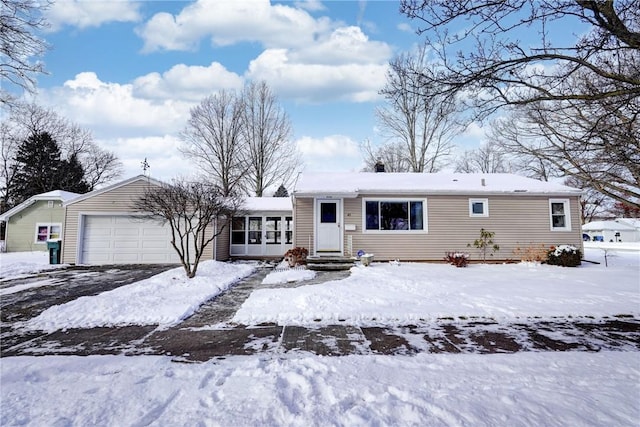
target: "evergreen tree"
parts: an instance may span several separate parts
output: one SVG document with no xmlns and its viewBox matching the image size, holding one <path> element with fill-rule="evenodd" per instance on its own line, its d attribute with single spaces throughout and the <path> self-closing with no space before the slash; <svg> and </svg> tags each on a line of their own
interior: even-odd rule
<svg viewBox="0 0 640 427">
<path fill-rule="evenodd" d="M 15 178 L 15 193 L 17 197 L 23 201 L 34 195 L 56 189 L 60 175 L 61 155 L 59 147 L 48 132 L 45 132 L 30 135 L 19 147 L 15 159 L 18 165 L 18 171 Z"/>
<path fill-rule="evenodd" d="M 61 162 L 59 181 L 60 185 L 57 188 L 67 191 L 78 193 L 84 193 L 90 190 L 89 185 L 85 179 L 85 172 L 78 159 L 76 154 L 72 154 L 70 158 Z"/>
<path fill-rule="evenodd" d="M 282 183 L 274 194 L 274 197 L 289 197 L 288 191 L 287 190 L 284 186 Z"/>
<path fill-rule="evenodd" d="M 40 132 L 32 135 L 23 142 L 18 149 L 15 159 L 18 167 L 18 171 L 15 178 L 14 193 L 19 203 L 34 195 L 55 190 L 62 190 L 81 193 L 88 191 L 89 187 L 84 178 L 84 171 L 76 156 L 72 155 L 68 160 L 61 159 L 60 147 L 48 132 Z"/>
</svg>

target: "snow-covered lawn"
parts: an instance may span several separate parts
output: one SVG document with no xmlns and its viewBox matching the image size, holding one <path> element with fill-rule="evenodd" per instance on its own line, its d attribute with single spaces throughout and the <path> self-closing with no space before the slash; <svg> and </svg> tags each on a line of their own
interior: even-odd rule
<svg viewBox="0 0 640 427">
<path fill-rule="evenodd" d="M 490 425 L 529 426 L 550 425 L 637 426 L 640 414 L 640 352 L 525 352 L 504 355 L 422 354 L 411 356 L 361 356 L 325 357 L 296 353 L 238 356 L 196 364 L 174 363 L 169 357 L 147 356 L 58 356 L 1 358 L 0 363 L 0 425 L 105 425 L 325 426 L 416 425 Z M 527 264 L 475 265 L 461 269 L 446 265 L 373 263 L 370 267 L 355 267 L 350 279 L 296 288 L 254 291 L 234 320 L 251 323 L 269 320 L 317 324 L 316 317 L 327 323 L 343 317 L 352 322 L 386 321 L 400 323 L 419 318 L 486 316 L 522 321 L 537 316 L 609 316 L 620 314 L 640 315 L 640 251 L 608 250 L 609 267 L 587 263 L 575 269 Z M 119 288 L 119 294 L 107 293 L 48 309 L 32 324 L 56 328 L 119 323 L 174 322 L 219 288 L 225 269 L 243 264 L 211 263 L 199 273 L 200 288 L 213 281 L 217 289 L 194 292 L 170 271 L 145 281 Z M 180 298 L 182 308 L 165 317 L 164 299 Z M 587 247 L 586 259 L 603 262 L 604 250 Z M 305 271 L 266 278 L 275 282 L 297 280 Z"/>
<path fill-rule="evenodd" d="M 35 251 L 31 252 L 0 253 L 0 282 L 9 279 L 13 279 L 24 276 L 43 271 L 69 267 L 65 264 L 49 264 L 49 254 L 45 251 Z"/>
<path fill-rule="evenodd" d="M 322 284 L 283 289 L 262 289 L 254 292 L 233 318 L 233 322 L 250 325 L 271 322 L 287 325 L 332 324 L 340 321 L 349 324 L 369 325 L 379 323 L 406 324 L 443 318 L 489 317 L 498 320 L 537 318 L 627 315 L 640 315 L 640 252 L 608 251 L 608 267 L 604 266 L 604 253 L 598 249 L 587 249 L 586 259 L 603 263 L 598 265 L 586 262 L 579 268 L 568 268 L 530 263 L 495 265 L 473 264 L 466 268 L 458 268 L 445 264 L 393 263 L 372 263 L 370 267 L 356 266 L 349 278 Z"/>
<path fill-rule="evenodd" d="M 0 424 L 4 426 L 26 425 L 37 426 L 316 426 L 637 426 L 640 418 L 640 365 L 637 353 L 560 353 L 549 352 L 502 355 L 449 355 L 317 357 L 306 355 L 270 358 L 240 356 L 199 364 L 173 363 L 168 357 L 76 356 L 20 357 L 2 359 Z"/>
</svg>

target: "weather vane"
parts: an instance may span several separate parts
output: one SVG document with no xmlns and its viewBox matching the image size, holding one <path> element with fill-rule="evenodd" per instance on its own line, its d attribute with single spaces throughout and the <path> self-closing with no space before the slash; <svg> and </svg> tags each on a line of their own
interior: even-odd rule
<svg viewBox="0 0 640 427">
<path fill-rule="evenodd" d="M 143 173 L 146 175 L 148 169 L 150 169 L 150 166 L 148 162 L 146 156 L 143 162 L 141 162 L 141 165 L 143 169 Z"/>
</svg>

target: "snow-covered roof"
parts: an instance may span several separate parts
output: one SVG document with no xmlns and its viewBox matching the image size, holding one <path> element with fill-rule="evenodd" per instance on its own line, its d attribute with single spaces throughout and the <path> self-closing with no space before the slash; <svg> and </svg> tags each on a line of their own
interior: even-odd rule
<svg viewBox="0 0 640 427">
<path fill-rule="evenodd" d="M 622 223 L 624 223 L 633 227 L 636 229 L 640 230 L 640 219 L 636 218 L 617 218 L 615 221 Z"/>
<path fill-rule="evenodd" d="M 630 224 L 617 220 L 610 220 L 606 221 L 594 221 L 583 225 L 582 228 L 583 231 L 600 231 L 604 230 L 619 231 L 634 231 L 637 229 Z"/>
<path fill-rule="evenodd" d="M 243 208 L 248 211 L 292 211 L 292 200 L 288 197 L 245 197 Z"/>
<path fill-rule="evenodd" d="M 55 190 L 38 194 L 31 197 L 15 207 L 0 215 L 0 221 L 8 221 L 9 218 L 30 206 L 37 201 L 50 200 L 58 200 L 65 203 L 81 196 L 81 194 L 60 190 Z"/>
<path fill-rule="evenodd" d="M 64 202 L 68 201 L 80 196 L 82 194 L 61 190 L 55 190 L 33 196 L 34 200 L 60 200 Z"/>
<path fill-rule="evenodd" d="M 405 194 L 417 193 L 421 194 L 448 193 L 458 194 L 505 193 L 564 194 L 580 195 L 582 190 L 556 183 L 541 181 L 513 174 L 417 173 L 388 173 L 356 172 L 354 173 L 313 173 L 301 174 L 294 191 L 294 195 L 314 195 L 321 194 L 352 195 L 365 193 L 386 194 L 400 193 Z"/>
</svg>

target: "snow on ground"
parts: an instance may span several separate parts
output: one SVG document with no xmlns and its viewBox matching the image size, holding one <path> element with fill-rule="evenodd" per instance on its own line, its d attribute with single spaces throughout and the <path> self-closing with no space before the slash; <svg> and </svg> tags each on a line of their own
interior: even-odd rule
<svg viewBox="0 0 640 427">
<path fill-rule="evenodd" d="M 604 253 L 597 249 L 587 249 L 586 258 L 603 264 L 584 263 L 580 268 L 568 268 L 530 263 L 508 264 L 473 264 L 466 268 L 458 268 L 445 264 L 400 263 L 372 263 L 370 267 L 356 266 L 348 279 L 292 288 L 255 290 L 232 319 L 235 323 L 251 325 L 267 322 L 290 325 L 331 324 L 341 321 L 347 324 L 405 324 L 446 317 L 489 317 L 497 320 L 539 317 L 593 316 L 597 317 L 623 314 L 640 315 L 640 252 L 608 252 L 608 267 L 604 266 Z"/>
<path fill-rule="evenodd" d="M 473 264 L 466 268 L 456 268 L 448 264 L 394 263 L 372 263 L 370 267 L 359 266 L 352 268 L 351 276 L 342 280 L 291 288 L 262 289 L 254 291 L 231 320 L 238 324 L 252 325 L 268 322 L 291 325 L 330 324 L 340 321 L 351 324 L 404 324 L 440 318 L 490 317 L 500 321 L 541 317 L 640 315 L 640 251 L 607 251 L 608 267 L 604 266 L 604 250 L 588 248 L 585 258 L 602 264 L 583 263 L 579 268 L 566 268 L 530 263 L 508 264 Z M 201 263 L 196 279 L 187 280 L 181 268 L 170 270 L 148 279 L 95 296 L 83 297 L 65 304 L 51 307 L 24 325 L 29 328 L 50 331 L 61 329 L 134 324 L 173 325 L 191 314 L 204 302 L 254 270 L 256 264 L 205 262 Z M 273 271 L 264 279 L 265 283 L 278 283 L 311 279 L 314 273 L 305 270 Z"/>
<path fill-rule="evenodd" d="M 0 253 L 0 282 L 9 279 L 14 279 L 23 276 L 25 276 L 43 271 L 68 267 L 68 264 L 49 264 L 49 254 L 45 251 L 34 251 L 31 252 Z"/>
<path fill-rule="evenodd" d="M 640 362 L 637 352 L 564 352 L 528 353 L 500 355 L 449 355 L 317 357 L 301 354 L 290 357 L 266 358 L 239 356 L 198 364 L 173 363 L 169 357 L 88 356 L 11 357 L 2 359 L 0 425 L 130 426 L 155 425 L 180 426 L 461 426 L 636 426 L 640 417 Z"/>
<path fill-rule="evenodd" d="M 640 417 L 640 352 L 526 352 L 511 354 L 419 354 L 412 356 L 365 356 L 321 357 L 302 352 L 279 355 L 235 356 L 199 364 L 174 363 L 171 358 L 159 356 L 67 356 L 0 358 L 0 425 L 103 425 L 236 425 L 339 426 L 402 425 L 487 425 L 536 426 L 541 425 L 636 426 Z M 587 263 L 573 269 L 530 264 L 476 265 L 459 270 L 450 265 L 373 263 L 371 267 L 355 267 L 351 279 L 300 288 L 296 294 L 287 289 L 254 292 L 241 310 L 245 319 L 272 318 L 305 322 L 301 307 L 313 306 L 312 313 L 331 320 L 348 314 L 354 320 L 392 318 L 400 322 L 424 309 L 435 310 L 430 316 L 458 316 L 470 313 L 500 317 L 550 315 L 612 315 L 622 313 L 638 315 L 640 287 L 640 252 L 608 251 L 609 267 Z M 155 322 L 172 323 L 185 316 L 207 298 L 252 269 L 249 265 L 211 262 L 201 264 L 198 286 L 187 284 L 180 270 L 171 270 L 147 280 L 93 297 L 86 297 L 45 311 L 37 326 L 63 328 L 81 325 Z M 586 259 L 603 262 L 604 251 L 587 249 Z M 291 271 L 286 280 L 295 280 L 305 273 Z M 349 304 L 333 305 L 344 298 Z M 246 310 L 253 305 L 254 315 Z"/>
<path fill-rule="evenodd" d="M 262 284 L 275 284 L 295 282 L 299 282 L 315 278 L 316 274 L 314 271 L 297 267 L 288 270 L 284 263 L 280 263 L 274 270 L 263 279 Z"/>
<path fill-rule="evenodd" d="M 211 260 L 200 262 L 196 277 L 188 280 L 182 267 L 169 270 L 142 281 L 93 296 L 85 296 L 61 305 L 53 306 L 22 325 L 28 328 L 49 331 L 71 328 L 89 328 L 101 326 L 114 326 L 135 324 L 140 325 L 158 325 L 165 327 L 175 324 L 194 313 L 201 304 L 225 290 L 231 285 L 255 270 L 255 264 L 247 263 L 226 263 Z"/>
</svg>

